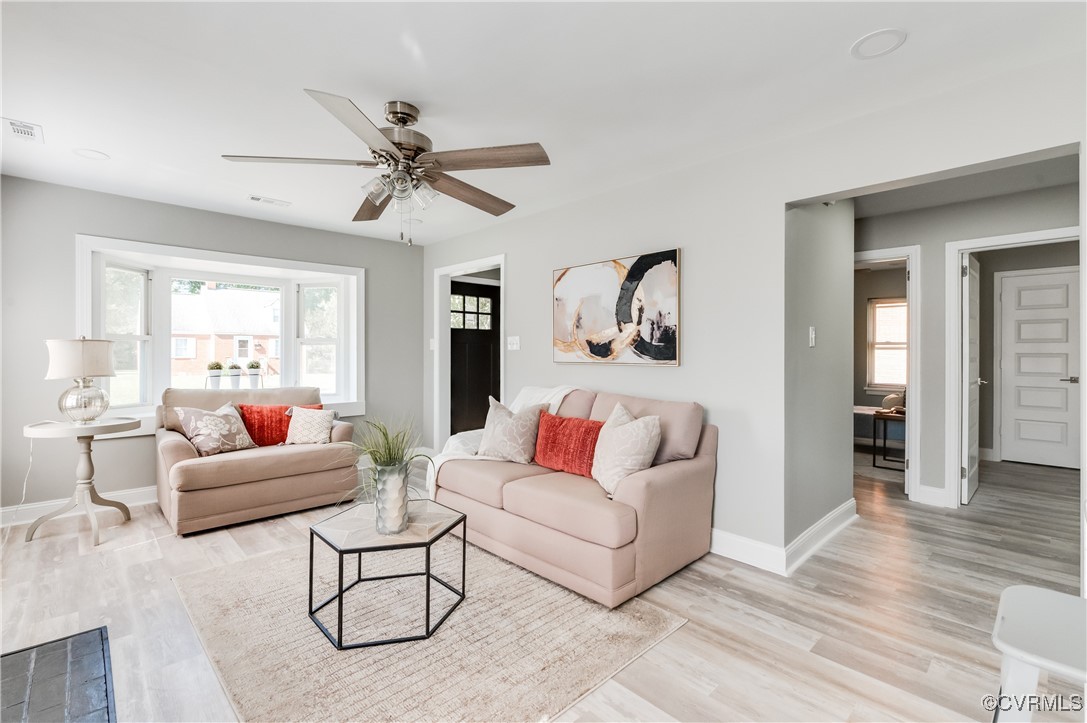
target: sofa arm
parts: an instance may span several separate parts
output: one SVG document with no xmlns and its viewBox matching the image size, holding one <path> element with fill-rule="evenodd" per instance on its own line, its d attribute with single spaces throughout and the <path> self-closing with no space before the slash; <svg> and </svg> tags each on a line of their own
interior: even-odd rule
<svg viewBox="0 0 1087 723">
<path fill-rule="evenodd" d="M 635 540 L 637 590 L 642 592 L 706 553 L 710 549 L 716 454 L 703 454 L 690 459 L 665 463 L 631 475 L 620 482 L 613 496 L 614 500 L 633 507 L 637 515 L 637 536 Z"/>
<path fill-rule="evenodd" d="M 354 433 L 354 427 L 352 423 L 338 420 L 333 422 L 331 431 L 330 442 L 352 442 Z"/>
<path fill-rule="evenodd" d="M 180 433 L 159 428 L 156 433 L 156 439 L 158 450 L 164 464 L 166 473 L 176 464 L 184 460 L 198 458 L 199 454 L 191 442 Z"/>
</svg>

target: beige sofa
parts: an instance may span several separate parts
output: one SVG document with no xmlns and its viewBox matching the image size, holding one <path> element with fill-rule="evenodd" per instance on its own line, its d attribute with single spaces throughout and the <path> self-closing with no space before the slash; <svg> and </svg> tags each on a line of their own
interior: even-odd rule
<svg viewBox="0 0 1087 723">
<path fill-rule="evenodd" d="M 617 606 L 709 552 L 718 431 L 715 426 L 702 424 L 702 406 L 577 390 L 568 395 L 557 412 L 561 416 L 605 420 L 618 402 L 637 417 L 655 414 L 661 417 L 662 440 L 653 467 L 621 480 L 612 500 L 595 480 L 530 464 L 480 460 L 450 460 L 441 465 L 435 481 L 434 495 L 437 502 L 467 514 L 467 540 L 504 558 L 609 607 Z"/>
<path fill-rule="evenodd" d="M 331 433 L 332 444 L 289 445 L 262 447 L 202 457 L 183 434 L 174 407 L 187 407 L 214 410 L 226 403 L 280 405 L 299 405 L 320 403 L 319 389 L 310 387 L 254 390 L 208 390 L 166 389 L 157 412 L 157 497 L 163 513 L 178 535 L 339 502 L 345 499 L 357 483 L 357 451 L 350 445 L 354 425 L 336 420 Z"/>
</svg>

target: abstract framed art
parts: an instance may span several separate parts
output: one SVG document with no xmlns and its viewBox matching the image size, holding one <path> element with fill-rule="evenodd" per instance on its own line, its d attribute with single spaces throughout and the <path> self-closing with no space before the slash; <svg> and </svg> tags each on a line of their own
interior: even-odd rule
<svg viewBox="0 0 1087 723">
<path fill-rule="evenodd" d="M 663 251 L 558 269 L 553 272 L 553 360 L 559 363 L 601 363 L 679 366 L 679 248 Z"/>
</svg>

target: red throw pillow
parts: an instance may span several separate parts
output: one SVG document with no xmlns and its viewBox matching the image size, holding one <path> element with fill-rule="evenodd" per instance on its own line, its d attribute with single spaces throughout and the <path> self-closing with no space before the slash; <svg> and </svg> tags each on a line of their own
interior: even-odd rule
<svg viewBox="0 0 1087 723">
<path fill-rule="evenodd" d="M 301 405 L 258 405 L 236 404 L 246 429 L 253 440 L 258 446 L 274 446 L 285 442 L 287 437 L 291 418 L 285 413 L 293 406 L 298 406 L 309 409 L 323 409 L 323 404 Z"/>
<path fill-rule="evenodd" d="M 594 455 L 597 442 L 603 422 L 571 417 L 561 417 L 542 412 L 540 419 L 535 455 L 535 464 L 559 471 L 563 471 L 591 478 Z"/>
</svg>

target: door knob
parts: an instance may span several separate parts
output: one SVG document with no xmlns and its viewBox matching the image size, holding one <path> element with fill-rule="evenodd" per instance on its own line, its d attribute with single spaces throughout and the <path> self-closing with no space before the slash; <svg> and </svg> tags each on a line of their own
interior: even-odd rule
<svg viewBox="0 0 1087 723">
<path fill-rule="evenodd" d="M 1058 379 L 1060 381 L 1069 382 L 1075 384 L 1079 383 L 1079 376 L 1070 376 L 1072 377 Z"/>
<path fill-rule="evenodd" d="M 977 383 L 980 385 L 984 385 L 988 384 L 988 381 L 984 380 L 985 379 L 978 378 Z"/>
</svg>

